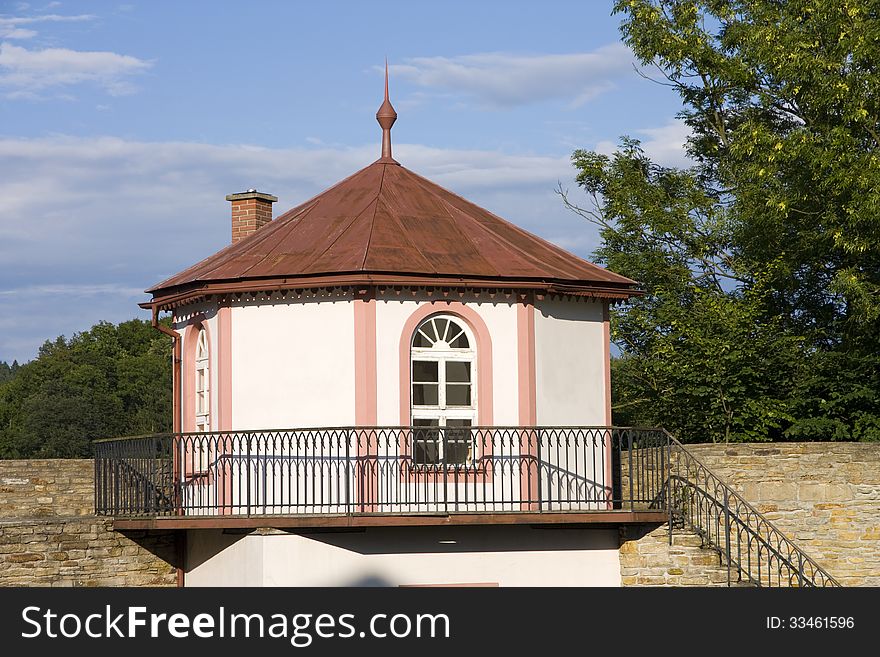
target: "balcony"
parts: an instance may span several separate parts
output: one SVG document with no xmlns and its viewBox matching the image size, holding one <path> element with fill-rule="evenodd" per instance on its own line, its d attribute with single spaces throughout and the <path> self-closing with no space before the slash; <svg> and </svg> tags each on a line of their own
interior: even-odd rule
<svg viewBox="0 0 880 657">
<path fill-rule="evenodd" d="M 744 582 L 759 586 L 840 586 L 837 581 L 665 430 L 607 427 L 535 427 L 361 427 L 175 434 L 113 439 L 95 443 L 96 514 L 113 517 L 114 529 L 213 529 L 247 530 L 260 527 L 299 529 L 416 525 L 497 525 L 501 524 L 618 526 L 623 524 L 668 523 L 671 540 L 673 526 L 686 527 L 701 537 L 704 547 L 715 550 L 728 571 L 729 583 Z"/>
<path fill-rule="evenodd" d="M 603 427 L 347 427 L 277 431 L 250 431 L 160 435 L 99 441 L 95 446 L 96 513 L 113 517 L 117 529 L 176 528 L 323 527 L 460 524 L 554 524 L 666 522 L 669 514 L 664 495 L 668 472 L 670 436 L 662 430 Z"/>
</svg>

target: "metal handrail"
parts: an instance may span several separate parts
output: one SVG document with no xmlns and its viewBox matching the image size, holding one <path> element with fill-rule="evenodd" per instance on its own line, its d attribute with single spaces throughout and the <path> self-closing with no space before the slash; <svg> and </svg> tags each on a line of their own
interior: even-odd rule
<svg viewBox="0 0 880 657">
<path fill-rule="evenodd" d="M 495 513 L 594 510 L 658 511 L 667 513 L 670 543 L 675 523 L 686 525 L 702 537 L 705 545 L 717 551 L 727 567 L 729 585 L 734 579 L 760 586 L 841 586 L 834 578 L 665 429 L 617 427 L 470 427 L 465 432 L 474 448 L 473 460 L 465 465 L 440 458 L 433 467 L 415 463 L 415 442 L 431 436 L 425 427 L 354 427 L 168 434 L 96 441 L 96 514 L 130 516 L 239 514 L 244 515 L 418 513 L 445 511 Z M 449 439 L 443 428 L 433 428 L 439 441 Z M 462 445 L 462 428 L 455 428 L 455 444 Z"/>
<path fill-rule="evenodd" d="M 672 435 L 664 429 L 669 441 L 669 470 L 666 491 L 669 501 L 669 508 L 674 519 L 687 524 L 702 537 L 705 542 L 718 552 L 727 565 L 729 585 L 735 571 L 738 580 L 761 586 L 840 587 L 840 583 L 790 539 L 759 511 L 734 490 Z M 672 542 L 673 523 L 669 522 L 669 538 Z"/>
<path fill-rule="evenodd" d="M 268 515 L 312 513 L 409 513 L 453 509 L 457 512 L 533 512 L 589 510 L 654 510 L 663 482 L 657 471 L 651 479 L 631 477 L 622 487 L 611 463 L 623 452 L 646 460 L 646 466 L 637 465 L 637 472 L 648 472 L 647 461 L 662 461 L 668 439 L 660 430 L 607 427 L 394 427 L 351 427 L 254 431 L 223 431 L 162 435 L 96 441 L 96 512 L 120 516 L 245 514 Z M 164 494 L 162 506 L 154 504 L 142 483 L 152 476 Z M 148 456 L 162 453 L 166 466 L 159 472 Z M 144 477 L 125 476 L 129 467 L 144 467 Z M 173 508 L 163 501 L 173 499 Z"/>
</svg>

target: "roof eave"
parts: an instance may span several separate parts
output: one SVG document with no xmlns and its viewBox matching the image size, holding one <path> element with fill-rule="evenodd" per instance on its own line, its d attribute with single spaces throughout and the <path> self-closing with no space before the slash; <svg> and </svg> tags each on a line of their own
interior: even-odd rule
<svg viewBox="0 0 880 657">
<path fill-rule="evenodd" d="M 139 304 L 142 308 L 150 309 L 155 306 L 162 310 L 172 309 L 208 296 L 227 295 L 264 294 L 270 292 L 293 292 L 309 289 L 323 289 L 335 287 L 377 287 L 398 288 L 409 287 L 465 290 L 470 289 L 521 290 L 536 293 L 590 297 L 618 301 L 644 295 L 644 291 L 635 287 L 637 283 L 621 283 L 602 281 L 579 281 L 465 277 L 383 274 L 370 274 L 359 272 L 350 274 L 279 278 L 196 282 L 163 290 L 155 290 L 151 301 Z"/>
</svg>

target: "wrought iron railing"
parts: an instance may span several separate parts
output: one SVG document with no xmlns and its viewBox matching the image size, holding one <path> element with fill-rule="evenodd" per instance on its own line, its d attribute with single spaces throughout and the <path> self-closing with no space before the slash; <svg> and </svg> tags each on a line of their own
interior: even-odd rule
<svg viewBox="0 0 880 657">
<path fill-rule="evenodd" d="M 338 428 L 172 434 L 99 441 L 95 443 L 96 514 L 126 517 L 240 515 L 246 516 L 399 514 L 596 512 L 620 510 L 665 512 L 670 532 L 678 524 L 697 532 L 728 568 L 728 582 L 743 581 L 760 586 L 839 586 L 838 582 L 710 470 L 670 434 L 662 429 L 601 427 L 344 427 Z"/>
<path fill-rule="evenodd" d="M 669 440 L 669 460 L 668 485 L 665 492 L 670 501 L 670 542 L 674 524 L 679 523 L 699 534 L 707 546 L 716 550 L 727 569 L 728 585 L 735 580 L 765 587 L 824 587 L 841 585 L 831 575 L 788 538 L 763 515 L 724 482 L 673 436 L 667 433 Z"/>
<path fill-rule="evenodd" d="M 378 428 L 348 427 L 313 429 L 172 434 L 96 442 L 96 509 L 99 514 L 122 516 L 412 513 L 525 512 L 656 509 L 665 482 L 657 465 L 666 458 L 668 439 L 661 430 L 596 427 L 388 427 Z M 628 465 L 623 477 L 619 471 L 621 462 Z"/>
</svg>

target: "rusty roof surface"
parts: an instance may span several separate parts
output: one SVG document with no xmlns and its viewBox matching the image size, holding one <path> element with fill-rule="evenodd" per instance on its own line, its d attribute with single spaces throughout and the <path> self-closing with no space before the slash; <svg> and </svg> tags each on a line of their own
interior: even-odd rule
<svg viewBox="0 0 880 657">
<path fill-rule="evenodd" d="M 573 289 L 603 287 L 631 289 L 636 282 L 594 265 L 528 232 L 392 161 L 379 160 L 297 207 L 291 209 L 251 235 L 146 291 L 154 295 L 154 302 L 193 287 L 206 288 L 212 284 L 252 281 L 283 278 L 289 287 L 296 287 L 296 279 L 344 277 L 348 284 L 361 278 L 370 285 L 388 274 L 405 281 L 408 276 L 461 281 L 497 282 L 498 287 L 508 287 L 525 281 L 563 284 Z"/>
</svg>

